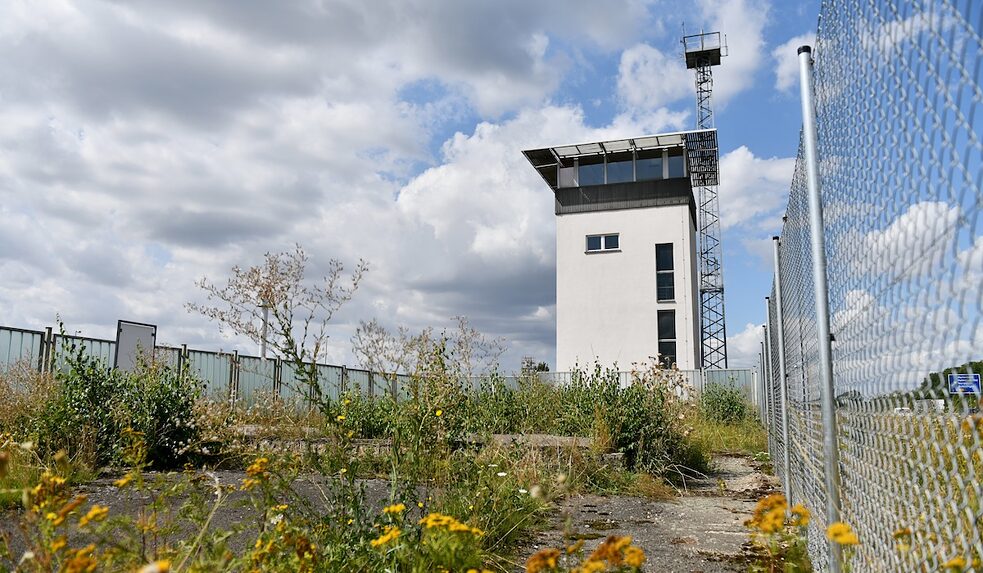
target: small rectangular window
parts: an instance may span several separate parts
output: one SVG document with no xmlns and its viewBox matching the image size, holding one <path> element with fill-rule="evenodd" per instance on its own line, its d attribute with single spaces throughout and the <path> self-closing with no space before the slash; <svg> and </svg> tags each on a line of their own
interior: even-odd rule
<svg viewBox="0 0 983 573">
<path fill-rule="evenodd" d="M 604 235 L 590 235 L 586 237 L 586 252 L 613 251 L 620 249 L 620 238 L 618 234 L 608 234 Z"/>
<path fill-rule="evenodd" d="M 657 244 L 656 249 L 657 291 L 657 301 L 670 301 L 674 300 L 674 276 L 673 243 Z"/>
<path fill-rule="evenodd" d="M 669 367 L 676 362 L 676 335 L 675 314 L 675 310 L 658 310 L 658 343 L 659 361 L 665 367 Z"/>
</svg>

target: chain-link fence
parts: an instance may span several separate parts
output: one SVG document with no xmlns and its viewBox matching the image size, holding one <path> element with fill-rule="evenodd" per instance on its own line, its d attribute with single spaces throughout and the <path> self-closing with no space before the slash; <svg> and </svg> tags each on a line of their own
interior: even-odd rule
<svg viewBox="0 0 983 573">
<path fill-rule="evenodd" d="M 823 206 L 833 391 L 827 392 L 823 382 L 818 319 L 827 301 L 816 300 L 805 153 L 800 148 L 778 250 L 781 269 L 769 300 L 768 335 L 762 350 L 762 415 L 768 428 L 775 467 L 793 503 L 800 502 L 814 510 L 808 547 L 817 570 L 836 569 L 825 534 L 828 499 L 842 502 L 833 513 L 857 532 L 859 545 L 844 553 L 856 571 L 983 571 L 983 418 L 980 413 L 979 373 L 983 372 L 983 190 L 983 90 L 982 3 L 975 0 L 824 0 L 814 57 L 819 192 Z M 822 400 L 833 404 L 835 424 L 823 425 Z M 825 463 L 831 447 L 840 456 L 832 470 Z M 836 428 L 835 438 L 824 444 L 824 429 Z"/>
</svg>

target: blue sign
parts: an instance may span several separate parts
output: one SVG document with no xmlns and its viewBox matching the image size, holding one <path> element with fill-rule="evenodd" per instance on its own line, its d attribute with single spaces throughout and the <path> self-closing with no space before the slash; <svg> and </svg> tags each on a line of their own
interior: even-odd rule
<svg viewBox="0 0 983 573">
<path fill-rule="evenodd" d="M 954 394 L 968 393 L 981 395 L 981 375 L 977 373 L 969 374 L 956 374 L 952 373 L 948 375 L 949 393 Z"/>
</svg>

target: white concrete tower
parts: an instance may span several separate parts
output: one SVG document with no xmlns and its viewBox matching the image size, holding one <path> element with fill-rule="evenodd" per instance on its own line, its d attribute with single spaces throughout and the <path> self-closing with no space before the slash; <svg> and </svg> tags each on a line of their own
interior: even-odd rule
<svg viewBox="0 0 983 573">
<path fill-rule="evenodd" d="M 695 186 L 716 184 L 718 163 L 716 131 L 711 129 L 529 150 L 523 152 L 554 192 L 557 234 L 556 371 L 591 365 L 596 359 L 604 366 L 627 370 L 634 363 L 657 357 L 665 363 L 676 363 L 681 370 L 700 368 L 700 327 Z"/>
</svg>

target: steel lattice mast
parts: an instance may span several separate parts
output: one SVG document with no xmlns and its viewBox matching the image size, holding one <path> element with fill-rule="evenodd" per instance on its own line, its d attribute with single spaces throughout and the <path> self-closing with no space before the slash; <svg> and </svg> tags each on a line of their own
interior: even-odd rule
<svg viewBox="0 0 983 573">
<path fill-rule="evenodd" d="M 722 266 L 722 253 L 717 186 L 700 184 L 695 186 L 698 204 L 698 233 L 700 281 L 701 359 L 703 368 L 727 368 L 727 355 Z M 714 129 L 711 97 L 713 84 L 712 66 L 721 64 L 722 48 L 719 31 L 686 36 L 682 40 L 687 68 L 695 70 L 697 102 L 697 129 Z"/>
</svg>

